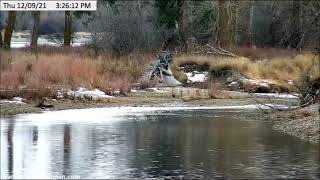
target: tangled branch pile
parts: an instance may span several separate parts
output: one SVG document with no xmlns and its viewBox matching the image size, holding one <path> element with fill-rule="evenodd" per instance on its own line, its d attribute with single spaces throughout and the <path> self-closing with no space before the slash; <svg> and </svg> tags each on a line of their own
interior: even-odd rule
<svg viewBox="0 0 320 180">
<path fill-rule="evenodd" d="M 151 64 L 149 69 L 146 72 L 145 78 L 146 78 L 149 80 L 155 80 L 160 83 L 164 83 L 165 85 L 174 86 L 178 86 L 182 84 L 182 83 L 175 79 L 171 70 L 170 67 L 173 63 L 173 58 L 171 54 L 167 51 L 164 51 L 157 55 L 155 62 Z"/>
</svg>

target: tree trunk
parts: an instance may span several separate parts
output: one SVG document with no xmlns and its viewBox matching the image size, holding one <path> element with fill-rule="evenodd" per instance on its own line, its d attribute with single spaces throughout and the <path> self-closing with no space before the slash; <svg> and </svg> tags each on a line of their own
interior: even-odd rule
<svg viewBox="0 0 320 180">
<path fill-rule="evenodd" d="M 3 44 L 2 35 L 1 28 L 0 30 L 0 48 L 1 48 Z"/>
<path fill-rule="evenodd" d="M 229 12 L 229 24 L 228 24 L 231 29 L 232 29 L 231 34 L 231 38 L 230 49 L 234 47 L 235 47 L 236 44 L 238 39 L 237 35 L 239 21 L 238 20 L 240 15 L 239 10 L 239 1 L 229 1 L 229 7 L 230 11 Z"/>
<path fill-rule="evenodd" d="M 181 12 L 182 10 L 182 15 L 180 21 L 180 32 L 179 32 L 181 40 L 182 40 L 184 45 L 183 49 L 187 51 L 188 49 L 188 39 L 192 36 L 191 32 L 192 26 L 191 28 L 192 23 L 191 14 L 191 1 L 182 1 Z"/>
<path fill-rule="evenodd" d="M 297 48 L 302 37 L 302 25 L 303 19 L 302 21 L 303 15 L 302 11 L 303 1 L 298 0 L 292 2 L 292 12 L 291 29 L 292 30 L 291 32 L 288 44 L 289 44 L 289 47 L 293 48 Z"/>
<path fill-rule="evenodd" d="M 3 45 L 3 41 L 2 34 L 2 27 L 3 29 L 1 19 L 0 21 L 0 49 Z"/>
<path fill-rule="evenodd" d="M 251 47 L 253 44 L 252 39 L 253 41 L 252 33 L 252 29 L 253 11 L 253 2 L 250 0 L 243 0 L 245 1 L 241 1 L 242 5 L 241 7 L 244 12 L 244 39 L 243 43 L 247 46 Z"/>
<path fill-rule="evenodd" d="M 4 47 L 10 48 L 11 43 L 11 39 L 15 24 L 16 18 L 16 11 L 9 11 L 8 16 L 7 25 L 5 29 L 4 40 Z"/>
<path fill-rule="evenodd" d="M 234 27 L 235 25 L 232 21 L 231 14 L 232 16 L 232 10 L 230 1 L 224 0 L 219 0 L 219 7 L 218 5 L 219 11 L 219 18 L 218 37 L 219 45 L 220 47 L 229 49 L 235 46 L 235 34 Z"/>
<path fill-rule="evenodd" d="M 249 31 L 248 29 L 249 33 L 249 37 L 250 43 L 253 43 L 253 21 L 254 5 L 254 1 L 250 1 L 249 4 L 250 8 L 249 21 Z"/>
<path fill-rule="evenodd" d="M 32 12 L 33 16 L 34 23 L 33 26 L 31 41 L 31 45 L 30 43 L 31 48 L 35 48 L 37 47 L 37 43 L 39 31 L 40 19 L 40 11 L 34 11 L 36 12 Z"/>
<path fill-rule="evenodd" d="M 64 46 L 69 47 L 71 45 L 72 35 L 72 31 L 71 27 L 72 25 L 72 21 L 71 12 L 69 11 L 65 11 L 65 22 L 64 37 Z"/>
</svg>

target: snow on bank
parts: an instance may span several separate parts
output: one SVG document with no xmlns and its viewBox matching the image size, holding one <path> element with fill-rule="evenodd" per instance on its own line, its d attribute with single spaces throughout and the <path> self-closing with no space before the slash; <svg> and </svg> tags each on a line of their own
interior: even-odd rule
<svg viewBox="0 0 320 180">
<path fill-rule="evenodd" d="M 0 100 L 1 105 L 2 104 L 6 103 L 21 104 L 25 104 L 25 101 L 27 101 L 23 98 L 19 97 L 15 97 L 13 98 L 11 99 L 13 100 Z"/>
<path fill-rule="evenodd" d="M 226 81 L 227 81 L 229 87 L 236 89 L 243 88 L 243 85 L 247 83 L 252 85 L 261 87 L 270 88 L 271 83 L 272 84 L 275 84 L 275 82 L 271 80 L 262 79 L 260 80 L 253 78 L 246 78 L 242 76 L 239 77 L 235 76 L 230 76 L 232 77 L 228 77 Z"/>
<path fill-rule="evenodd" d="M 168 92 L 166 89 L 162 88 L 147 88 L 146 91 L 152 91 L 158 93 L 164 93 Z"/>
<path fill-rule="evenodd" d="M 276 93 L 253 93 L 253 95 L 260 97 L 270 97 L 279 98 L 294 99 L 298 99 L 299 97 L 299 95 L 297 94 L 292 94 Z"/>
<path fill-rule="evenodd" d="M 81 87 L 80 87 L 75 91 L 69 90 L 67 93 L 68 97 L 69 96 L 80 98 L 89 98 L 93 99 L 110 98 L 114 98 L 113 96 L 107 95 L 103 92 L 98 89 L 89 90 L 85 88 Z"/>
<path fill-rule="evenodd" d="M 206 72 L 202 72 L 195 71 L 191 72 L 185 73 L 187 75 L 188 81 L 186 82 L 190 83 L 201 82 L 205 82 L 207 80 L 208 76 L 208 72 L 204 71 Z"/>
<path fill-rule="evenodd" d="M 161 94 L 162 93 L 167 93 L 171 92 L 173 88 L 176 89 L 180 89 L 177 87 L 151 87 L 153 88 L 139 89 L 131 89 L 131 93 L 141 93 L 152 92 Z"/>
</svg>

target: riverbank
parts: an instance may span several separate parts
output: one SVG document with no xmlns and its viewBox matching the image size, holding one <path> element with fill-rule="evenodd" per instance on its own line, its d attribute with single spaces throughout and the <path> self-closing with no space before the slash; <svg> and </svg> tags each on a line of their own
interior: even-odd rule
<svg viewBox="0 0 320 180">
<path fill-rule="evenodd" d="M 319 104 L 315 104 L 304 108 L 300 108 L 295 110 L 288 111 L 275 113 L 271 115 L 271 119 L 273 123 L 273 128 L 275 129 L 291 135 L 310 142 L 315 144 L 319 144 L 320 138 L 320 123 L 319 108 Z"/>
<path fill-rule="evenodd" d="M 216 96 L 213 98 L 208 94 L 208 90 L 204 89 L 185 87 L 178 88 L 150 88 L 143 90 L 132 90 L 132 92 L 126 96 L 116 96 L 108 98 L 89 99 L 87 98 L 76 98 L 46 99 L 44 103 L 50 105 L 50 107 L 38 107 L 40 100 L 32 100 L 24 102 L 5 100 L 0 101 L 1 115 L 4 116 L 26 113 L 40 112 L 45 110 L 56 111 L 54 110 L 77 109 L 103 107 L 126 106 L 203 106 L 236 106 L 257 104 L 257 102 L 269 104 L 271 103 L 289 106 L 293 106 L 297 103 L 296 98 L 286 99 L 283 95 L 273 94 L 275 96 L 266 96 L 262 94 L 251 94 L 243 92 L 221 90 L 217 93 L 220 97 Z"/>
</svg>

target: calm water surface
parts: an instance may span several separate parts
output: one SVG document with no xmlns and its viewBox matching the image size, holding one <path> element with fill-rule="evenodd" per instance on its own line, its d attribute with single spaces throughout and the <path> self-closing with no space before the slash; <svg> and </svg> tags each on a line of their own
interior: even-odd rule
<svg viewBox="0 0 320 180">
<path fill-rule="evenodd" d="M 287 178 L 298 177 L 304 179 L 319 179 L 320 173 L 319 147 L 273 130 L 265 122 L 257 121 L 253 118 L 241 118 L 249 112 L 229 109 L 184 110 L 180 109 L 153 108 L 145 110 L 138 108 L 107 108 L 105 109 L 71 110 L 24 115 L 1 119 L 1 179 L 10 176 L 17 178 L 49 178 L 56 175 L 75 176 L 82 178 L 126 178 L 185 179 L 244 178 L 248 179 L 265 178 Z"/>
</svg>

